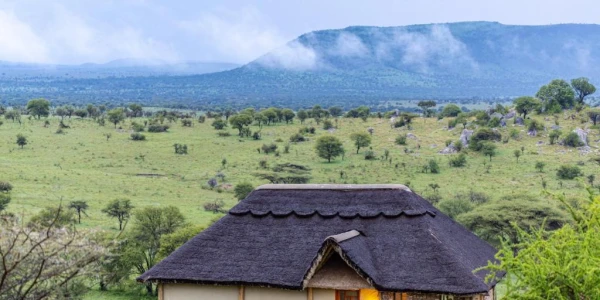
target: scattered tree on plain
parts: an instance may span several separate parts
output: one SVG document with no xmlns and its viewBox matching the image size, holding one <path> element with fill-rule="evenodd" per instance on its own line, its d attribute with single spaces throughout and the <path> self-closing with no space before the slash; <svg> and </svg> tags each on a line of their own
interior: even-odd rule
<svg viewBox="0 0 600 300">
<path fill-rule="evenodd" d="M 325 159 L 329 162 L 336 157 L 342 155 L 344 152 L 343 144 L 339 139 L 333 136 L 323 136 L 318 138 L 316 142 L 316 150 L 319 157 Z"/>
<path fill-rule="evenodd" d="M 131 201 L 128 199 L 116 199 L 107 204 L 108 205 L 101 211 L 106 214 L 110 217 L 117 219 L 119 224 L 119 230 L 123 230 L 123 224 L 130 218 L 131 212 L 134 207 L 131 205 Z"/>
</svg>

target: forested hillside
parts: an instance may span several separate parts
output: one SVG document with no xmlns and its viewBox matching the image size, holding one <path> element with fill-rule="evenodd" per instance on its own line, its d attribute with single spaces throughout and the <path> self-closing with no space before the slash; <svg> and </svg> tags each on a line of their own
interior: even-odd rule
<svg viewBox="0 0 600 300">
<path fill-rule="evenodd" d="M 429 98 L 440 99 L 486 99 L 512 97 L 534 93 L 540 85 L 555 77 L 570 78 L 584 76 L 595 82 L 600 78 L 600 71 L 595 67 L 600 61 L 600 26 L 573 24 L 542 26 L 519 26 L 488 22 L 465 22 L 460 23 L 395 27 L 349 27 L 344 29 L 319 31 L 308 33 L 242 67 L 233 70 L 203 75 L 181 76 L 128 76 L 104 78 L 58 77 L 17 77 L 5 72 L 0 78 L 0 90 L 4 104 L 24 103 L 29 99 L 40 96 L 49 97 L 55 103 L 109 103 L 118 104 L 136 101 L 159 106 L 200 107 L 215 105 L 229 105 L 234 107 L 280 105 L 284 103 L 295 108 L 317 104 L 326 105 L 377 103 L 382 101 Z"/>
</svg>

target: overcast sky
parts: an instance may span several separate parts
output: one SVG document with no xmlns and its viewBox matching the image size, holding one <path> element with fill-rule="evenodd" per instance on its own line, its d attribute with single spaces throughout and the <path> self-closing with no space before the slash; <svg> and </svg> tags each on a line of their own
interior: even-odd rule
<svg viewBox="0 0 600 300">
<path fill-rule="evenodd" d="M 395 26 L 422 23 L 437 23 L 461 21 L 495 21 L 511 24 L 600 23 L 600 1 L 594 0 L 360 0 L 160 0 L 0 0 L 0 60 L 9 61 L 75 64 L 89 62 L 101 63 L 120 58 L 157 59 L 169 61 L 213 61 L 246 63 L 306 32 L 322 29 L 341 28 L 353 25 Z"/>
</svg>

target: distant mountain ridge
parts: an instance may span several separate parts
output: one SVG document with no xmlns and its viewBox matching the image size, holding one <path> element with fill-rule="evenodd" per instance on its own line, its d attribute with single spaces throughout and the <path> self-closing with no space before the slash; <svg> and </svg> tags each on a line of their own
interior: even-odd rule
<svg viewBox="0 0 600 300">
<path fill-rule="evenodd" d="M 34 81 L 28 82 L 18 81 L 21 86 L 32 93 L 13 93 L 10 82 L 0 80 L 0 86 L 9 99 L 36 96 L 56 97 L 66 101 L 89 98 L 98 101 L 109 99 L 159 103 L 163 101 L 184 105 L 200 106 L 217 104 L 262 105 L 284 103 L 300 106 L 318 103 L 340 103 L 348 105 L 379 101 L 428 98 L 439 99 L 457 99 L 509 97 L 534 94 L 540 86 L 555 78 L 569 79 L 584 76 L 590 78 L 593 83 L 600 83 L 600 35 L 600 25 L 584 24 L 570 24 L 535 26 L 508 25 L 492 22 L 463 22 L 459 23 L 416 25 L 391 27 L 354 26 L 342 29 L 324 30 L 307 33 L 241 67 L 225 71 L 200 75 L 144 77 L 109 79 L 80 79 L 46 82 L 42 85 Z"/>
<path fill-rule="evenodd" d="M 239 64 L 219 62 L 198 62 L 194 61 L 186 62 L 171 62 L 159 60 L 131 59 L 120 59 L 102 63 L 87 63 L 75 65 L 57 64 L 24 63 L 0 61 L 0 72 L 3 76 L 17 78 L 40 77 L 46 77 L 63 79 L 66 78 L 97 78 L 112 77 L 169 76 L 194 75 L 218 72 L 234 69 L 241 66 Z"/>
</svg>

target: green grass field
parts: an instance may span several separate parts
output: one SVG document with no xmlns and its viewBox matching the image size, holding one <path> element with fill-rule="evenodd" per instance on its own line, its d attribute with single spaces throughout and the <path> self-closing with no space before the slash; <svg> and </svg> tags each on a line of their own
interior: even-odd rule
<svg viewBox="0 0 600 300">
<path fill-rule="evenodd" d="M 123 129 L 115 129 L 110 123 L 103 127 L 88 119 L 64 120 L 71 128 L 65 130 L 66 134 L 56 134 L 59 119 L 50 118 L 50 127 L 44 128 L 44 121 L 23 119 L 23 125 L 6 120 L 0 128 L 0 165 L 2 169 L 0 180 L 10 182 L 14 187 L 8 211 L 27 218 L 48 206 L 55 206 L 77 200 L 86 200 L 90 207 L 80 226 L 86 228 L 97 228 L 117 232 L 118 222 L 107 217 L 100 211 L 109 201 L 118 198 L 129 198 L 136 207 L 174 205 L 180 208 L 189 223 L 207 224 L 218 215 L 203 210 L 203 204 L 210 201 L 222 200 L 228 209 L 236 203 L 231 187 L 240 182 L 247 181 L 257 186 L 269 182 L 258 180 L 253 174 L 260 171 L 259 161 L 266 159 L 271 166 L 277 163 L 291 162 L 308 166 L 312 169 L 312 183 L 396 183 L 407 184 L 416 192 L 425 195 L 433 193 L 428 184 L 437 182 L 442 198 L 451 198 L 457 193 L 472 190 L 485 193 L 494 199 L 511 194 L 528 194 L 541 197 L 542 177 L 546 180 L 550 191 L 564 193 L 570 199 L 585 195 L 583 179 L 562 181 L 562 189 L 555 170 L 562 164 L 580 164 L 585 175 L 594 174 L 600 179 L 597 164 L 590 159 L 598 156 L 598 130 L 591 130 L 589 138 L 593 153 L 582 155 L 577 149 L 548 144 L 548 132 L 542 132 L 536 137 L 527 136 L 525 127 L 513 127 L 520 130 L 520 140 L 511 139 L 508 143 L 497 143 L 499 152 L 492 160 L 472 151 L 468 151 L 468 165 L 463 168 L 450 168 L 447 163 L 450 156 L 437 154 L 445 145 L 446 140 L 457 140 L 462 129 L 446 130 L 447 120 L 415 118 L 412 132 L 418 139 L 408 139 L 408 146 L 397 146 L 394 142 L 397 135 L 409 132 L 405 128 L 392 129 L 388 119 L 338 119 L 338 128 L 331 133 L 319 128 L 313 120 L 308 120 L 301 126 L 298 121 L 289 125 L 282 124 L 262 127 L 262 140 L 239 138 L 236 130 L 230 128 L 231 137 L 218 137 L 209 120 L 205 123 L 194 122 L 193 127 L 182 127 L 180 123 L 172 123 L 168 133 L 145 133 L 147 141 L 130 141 L 130 119 L 120 125 Z M 347 155 L 330 163 L 316 156 L 314 148 L 316 138 L 326 134 L 337 136 L 344 142 Z M 379 157 L 388 149 L 392 162 L 381 160 L 365 161 L 364 148 L 358 155 L 349 137 L 353 132 L 365 132 L 370 127 L 374 128 L 372 147 Z M 290 145 L 289 154 L 282 151 L 291 136 L 303 126 L 315 126 L 318 133 L 309 136 L 309 141 Z M 566 120 L 562 114 L 559 118 L 563 133 L 591 124 L 581 124 L 581 120 Z M 432 158 L 438 160 L 441 167 L 440 174 L 421 173 L 422 166 Z M 219 191 L 207 189 L 207 183 L 218 171 L 226 175 Z M 277 143 L 280 156 L 259 154 L 257 148 L 269 143 Z M 87 299 L 134 299 L 125 295 L 93 292 Z M 176 155 L 173 147 L 175 143 L 188 144 L 188 155 Z M 25 135 L 29 142 L 22 150 L 15 143 L 18 132 Z M 537 160 L 547 163 L 543 173 L 538 172 L 533 166 Z M 518 163 L 512 152 L 522 146 L 525 150 Z M 553 118 L 546 120 L 541 116 L 533 116 L 549 127 L 555 124 Z M 508 127 L 499 129 L 504 137 L 513 126 L 511 120 Z M 404 147 L 415 151 L 406 155 Z M 142 176 L 138 174 L 156 174 L 161 176 Z M 227 159 L 226 167 L 222 167 L 222 159 Z M 105 133 L 112 133 L 110 139 L 106 140 Z M 344 178 L 340 178 L 340 170 L 345 172 Z M 252 125 L 253 132 L 259 128 Z"/>
</svg>

